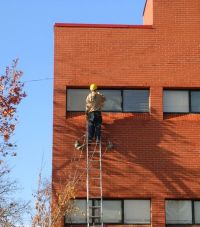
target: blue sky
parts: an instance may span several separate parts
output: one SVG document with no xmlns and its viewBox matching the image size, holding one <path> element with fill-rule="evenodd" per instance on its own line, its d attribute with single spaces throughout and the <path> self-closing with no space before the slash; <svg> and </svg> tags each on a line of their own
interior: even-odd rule
<svg viewBox="0 0 200 227">
<path fill-rule="evenodd" d="M 13 171 L 13 177 L 16 178 L 23 189 L 18 195 L 28 200 L 31 199 L 32 190 L 36 188 L 38 175 L 42 161 L 42 156 L 44 161 L 43 173 L 46 177 L 51 175 L 52 145 L 52 139 L 53 81 L 52 79 L 40 80 L 53 77 L 53 60 L 54 38 L 53 28 L 55 23 L 89 23 L 112 24 L 142 24 L 142 14 L 145 0 L 35 0 L 31 1 L 23 0 L 0 0 L 0 74 L 3 74 L 5 67 L 11 63 L 12 59 L 19 58 L 20 60 L 18 68 L 24 72 L 25 90 L 28 96 L 19 107 L 19 123 L 15 135 L 15 140 L 18 145 L 17 151 L 19 156 L 10 161 Z M 31 81 L 33 80 L 39 80 L 41 81 Z"/>
</svg>

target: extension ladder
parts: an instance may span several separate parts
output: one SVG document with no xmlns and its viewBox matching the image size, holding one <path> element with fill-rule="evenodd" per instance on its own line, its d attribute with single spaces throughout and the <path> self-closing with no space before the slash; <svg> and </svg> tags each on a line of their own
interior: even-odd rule
<svg viewBox="0 0 200 227">
<path fill-rule="evenodd" d="M 87 227 L 94 226 L 104 227 L 103 226 L 103 215 L 102 196 L 102 160 L 101 145 L 101 141 L 98 143 L 94 142 L 90 143 L 88 143 L 88 134 L 86 133 L 86 140 L 87 162 L 87 176 L 86 180 L 87 196 Z"/>
</svg>

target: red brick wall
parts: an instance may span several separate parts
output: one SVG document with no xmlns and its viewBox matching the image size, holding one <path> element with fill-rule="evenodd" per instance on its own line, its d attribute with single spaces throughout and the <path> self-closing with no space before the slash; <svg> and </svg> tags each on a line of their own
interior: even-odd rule
<svg viewBox="0 0 200 227">
<path fill-rule="evenodd" d="M 114 143 L 115 147 L 112 151 L 103 153 L 103 193 L 105 197 L 122 198 L 152 198 L 152 227 L 165 227 L 165 219 L 164 202 L 165 198 L 200 198 L 200 114 L 163 115 L 162 108 L 162 88 L 200 88 L 200 70 L 199 66 L 200 60 L 200 31 L 199 27 L 200 19 L 200 0 L 154 0 L 154 23 L 153 27 L 145 26 L 115 26 L 75 25 L 59 24 L 55 25 L 54 92 L 54 127 L 53 150 L 53 184 L 54 192 L 59 189 L 59 185 L 66 177 L 67 173 L 78 166 L 80 170 L 85 167 L 85 159 L 84 154 L 78 162 L 71 162 L 71 159 L 80 155 L 74 149 L 74 141 L 84 133 L 86 124 L 84 113 L 66 113 L 66 86 L 84 86 L 88 87 L 91 82 L 103 87 L 117 87 L 122 88 L 149 87 L 151 104 L 150 114 L 103 113 L 104 124 L 103 129 L 103 142 L 108 138 Z M 85 196 L 85 178 L 79 189 L 78 196 Z"/>
</svg>

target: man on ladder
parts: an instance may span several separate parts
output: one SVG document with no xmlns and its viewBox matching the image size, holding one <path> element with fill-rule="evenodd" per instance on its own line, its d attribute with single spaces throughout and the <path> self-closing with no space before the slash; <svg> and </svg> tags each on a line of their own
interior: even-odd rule
<svg viewBox="0 0 200 227">
<path fill-rule="evenodd" d="M 98 92 L 96 84 L 91 84 L 90 89 L 91 93 L 87 96 L 86 101 L 86 113 L 88 126 L 86 146 L 87 156 L 87 176 L 86 180 L 87 198 L 87 227 L 98 225 L 99 227 L 103 227 L 103 205 L 102 196 L 103 198 L 102 191 L 102 165 L 101 142 L 101 128 L 102 120 L 101 111 L 105 102 L 105 98 L 102 94 Z M 96 138 L 96 143 L 93 147 L 91 143 L 94 137 Z M 91 203 L 92 200 L 92 205 Z"/>
<path fill-rule="evenodd" d="M 101 112 L 104 105 L 104 103 L 106 99 L 102 94 L 97 91 L 97 86 L 96 84 L 92 84 L 91 83 L 90 88 L 91 93 L 87 96 L 86 101 L 86 116 L 88 123 L 88 143 L 90 143 L 93 141 L 94 135 L 97 143 L 99 143 L 101 138 L 101 129 L 102 119 Z"/>
</svg>

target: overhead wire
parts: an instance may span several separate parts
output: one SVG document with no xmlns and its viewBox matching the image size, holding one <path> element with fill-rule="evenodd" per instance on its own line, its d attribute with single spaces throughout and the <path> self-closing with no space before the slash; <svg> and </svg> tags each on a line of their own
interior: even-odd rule
<svg viewBox="0 0 200 227">
<path fill-rule="evenodd" d="M 48 80 L 53 80 L 53 77 L 46 77 L 48 78 L 43 78 L 30 80 L 22 81 L 22 83 L 36 82 Z"/>
</svg>

